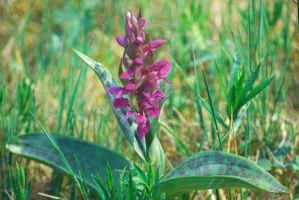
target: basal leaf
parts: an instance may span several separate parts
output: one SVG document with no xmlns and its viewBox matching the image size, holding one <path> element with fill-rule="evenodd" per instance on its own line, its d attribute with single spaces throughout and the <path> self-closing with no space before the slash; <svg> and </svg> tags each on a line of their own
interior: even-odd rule
<svg viewBox="0 0 299 200">
<path fill-rule="evenodd" d="M 274 193 L 288 193 L 287 189 L 282 185 L 270 174 L 262 168 L 253 162 L 243 157 L 228 153 L 219 152 L 215 152 L 202 152 L 195 155 L 182 162 L 171 172 L 161 179 L 158 188 L 158 193 L 165 192 L 168 194 L 176 194 L 183 193 L 195 190 L 218 189 L 218 188 L 237 187 L 252 188 Z"/>
<path fill-rule="evenodd" d="M 92 176 L 99 175 L 103 181 L 106 181 L 106 167 L 108 163 L 112 171 L 112 175 L 116 183 L 119 178 L 119 175 L 125 167 L 129 165 L 129 162 L 122 156 L 104 147 L 82 140 L 71 137 L 55 134 L 51 134 L 52 137 L 58 145 L 76 176 L 80 179 L 79 171 L 86 182 L 92 188 L 96 189 L 95 183 L 93 180 Z M 20 137 L 14 142 L 10 144 L 7 144 L 6 148 L 10 151 L 16 154 L 38 161 L 61 171 L 65 174 L 70 175 L 68 170 L 55 149 L 45 134 L 32 133 Z"/>
<path fill-rule="evenodd" d="M 126 138 L 140 157 L 145 160 L 147 153 L 146 153 L 144 141 L 143 141 L 138 137 L 137 132 L 137 125 L 134 120 L 134 117 L 132 116 L 128 119 L 127 120 L 125 116 L 127 112 L 127 110 L 123 108 L 118 108 L 116 109 L 113 107 L 114 112 L 120 126 Z M 114 95 L 108 93 L 108 88 L 113 87 L 111 86 L 115 87 L 119 86 L 114 79 L 110 73 L 106 70 L 102 64 L 98 63 L 82 53 L 74 49 L 73 49 L 76 54 L 96 73 L 103 85 L 111 103 L 114 101 L 115 97 Z"/>
</svg>

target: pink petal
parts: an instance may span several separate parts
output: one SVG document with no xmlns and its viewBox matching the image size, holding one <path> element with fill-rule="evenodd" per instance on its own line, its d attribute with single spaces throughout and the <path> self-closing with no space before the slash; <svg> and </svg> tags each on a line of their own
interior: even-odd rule
<svg viewBox="0 0 299 200">
<path fill-rule="evenodd" d="M 125 118 L 127 119 L 131 117 L 131 116 L 135 114 L 136 113 L 132 111 L 128 111 L 126 114 Z"/>
<path fill-rule="evenodd" d="M 165 98 L 165 94 L 160 91 L 162 90 L 157 90 L 153 93 L 152 97 L 157 100 L 161 100 Z"/>
<path fill-rule="evenodd" d="M 143 17 L 141 17 L 138 21 L 139 29 L 140 27 L 141 31 L 144 31 L 146 27 L 147 23 L 146 19 Z"/>
<path fill-rule="evenodd" d="M 159 39 L 149 42 L 147 46 L 143 49 L 145 53 L 145 54 L 150 51 L 153 51 L 158 47 L 164 44 L 165 42 L 165 41 L 161 39 Z"/>
<path fill-rule="evenodd" d="M 147 113 L 149 117 L 154 118 L 158 118 L 160 116 L 160 112 L 159 107 L 153 106 L 155 107 L 152 107 L 148 109 L 147 108 Z"/>
<path fill-rule="evenodd" d="M 126 18 L 129 19 L 131 19 L 132 15 L 132 14 L 129 10 L 126 14 Z"/>
<path fill-rule="evenodd" d="M 129 100 L 126 98 L 119 97 L 121 98 L 116 98 L 113 103 L 113 106 L 116 108 L 129 107 Z"/>
<path fill-rule="evenodd" d="M 155 81 L 147 80 L 143 83 L 142 87 L 146 89 L 149 89 L 153 86 L 154 82 Z"/>
<path fill-rule="evenodd" d="M 138 123 L 137 131 L 140 138 L 143 139 L 144 139 L 145 135 L 149 132 L 150 126 L 148 122 L 144 122 L 146 123 Z"/>
<path fill-rule="evenodd" d="M 135 92 L 136 90 L 136 84 L 135 84 L 131 82 L 130 82 L 125 85 L 125 89 L 129 92 Z"/>
<path fill-rule="evenodd" d="M 116 40 L 119 45 L 123 47 L 124 47 L 124 37 L 120 36 L 116 36 Z"/>
<path fill-rule="evenodd" d="M 143 63 L 143 59 L 140 57 L 136 57 L 134 60 L 134 64 L 138 65 L 142 65 Z"/>
<path fill-rule="evenodd" d="M 153 67 L 155 66 L 151 65 L 148 65 L 150 66 L 143 67 L 142 72 L 143 75 L 145 75 L 151 72 L 152 70 L 153 72 Z"/>
<path fill-rule="evenodd" d="M 134 72 L 130 69 L 120 75 L 120 78 L 124 80 L 131 79 L 133 76 Z"/>
<path fill-rule="evenodd" d="M 165 95 L 159 88 L 157 89 L 152 93 L 154 94 L 150 94 L 150 92 L 144 92 L 143 94 L 150 103 L 157 102 L 164 99 L 165 97 Z"/>
<path fill-rule="evenodd" d="M 170 72 L 171 66 L 169 62 L 165 60 L 161 60 L 163 61 L 159 61 L 154 64 L 152 68 L 152 70 L 156 71 L 158 72 L 158 76 L 161 78 L 165 78 L 168 74 Z"/>
<path fill-rule="evenodd" d="M 123 89 L 125 88 L 119 87 L 110 87 L 108 90 L 109 93 L 115 95 L 119 97 L 120 96 L 122 96 L 128 92 Z"/>
<path fill-rule="evenodd" d="M 145 92 L 143 93 L 146 98 L 149 99 L 151 98 L 151 96 L 150 92 Z"/>
<path fill-rule="evenodd" d="M 165 42 L 165 41 L 161 39 L 156 39 L 158 40 L 154 40 L 149 43 L 149 46 L 152 48 L 156 48 L 164 44 Z"/>
<path fill-rule="evenodd" d="M 138 102 L 139 103 L 140 111 L 143 111 L 151 107 L 152 107 L 152 106 L 149 101 L 150 100 L 146 100 L 144 99 Z"/>
<path fill-rule="evenodd" d="M 145 123 L 146 122 L 146 118 L 144 113 L 140 114 L 137 114 L 135 119 L 137 123 Z"/>
<path fill-rule="evenodd" d="M 169 64 L 169 62 L 165 60 L 162 60 L 158 61 L 155 63 L 154 64 L 152 67 L 152 70 L 157 71 L 158 71 L 165 65 Z"/>
<path fill-rule="evenodd" d="M 170 71 L 171 67 L 170 63 L 166 61 L 165 65 L 163 65 L 163 67 L 158 71 L 160 72 L 158 72 L 160 77 L 165 78 L 166 78 L 168 74 Z"/>
<path fill-rule="evenodd" d="M 139 45 L 143 44 L 144 42 L 144 38 L 141 36 L 137 36 L 135 42 Z"/>
<path fill-rule="evenodd" d="M 151 88 L 155 83 L 158 83 L 159 79 L 156 74 L 152 73 L 150 74 L 146 77 L 145 83 L 144 81 L 143 87 L 147 88 Z"/>
</svg>

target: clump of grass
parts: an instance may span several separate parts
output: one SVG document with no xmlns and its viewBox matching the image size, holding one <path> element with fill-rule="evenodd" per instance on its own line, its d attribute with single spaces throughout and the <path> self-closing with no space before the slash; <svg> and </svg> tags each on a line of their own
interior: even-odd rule
<svg viewBox="0 0 299 200">
<path fill-rule="evenodd" d="M 9 169 L 8 174 L 8 183 L 3 192 L 4 196 L 4 198 L 13 199 L 24 200 L 28 200 L 30 199 L 31 183 L 31 182 L 27 180 L 27 178 L 25 174 L 25 170 L 17 164 L 16 163 L 15 172 L 13 172 L 11 168 Z"/>
</svg>

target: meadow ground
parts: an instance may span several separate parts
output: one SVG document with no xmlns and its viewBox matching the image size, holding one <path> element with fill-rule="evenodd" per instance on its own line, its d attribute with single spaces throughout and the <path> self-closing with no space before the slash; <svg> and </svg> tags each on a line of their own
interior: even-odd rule
<svg viewBox="0 0 299 200">
<path fill-rule="evenodd" d="M 43 132 L 34 117 L 35 115 L 48 131 L 81 138 L 107 147 L 138 163 L 142 162 L 128 144 L 116 122 L 112 109 L 101 84 L 97 77 L 73 52 L 72 48 L 77 49 L 103 64 L 118 81 L 118 67 L 123 51 L 115 41 L 115 36 L 124 34 L 124 12 L 128 10 L 138 14 L 139 7 L 148 21 L 147 33 L 154 39 L 163 38 L 167 43 L 157 51 L 156 57 L 170 60 L 172 68 L 169 78 L 173 85 L 173 90 L 163 105 L 161 112 L 159 137 L 167 158 L 166 167 L 174 166 L 187 157 L 197 152 L 214 149 L 218 141 L 213 117 L 203 104 L 209 105 L 209 93 L 215 110 L 222 118 L 228 127 L 235 127 L 235 122 L 241 124 L 232 132 L 227 132 L 224 126 L 219 126 L 225 152 L 235 153 L 253 160 L 273 175 L 289 190 L 289 194 L 278 194 L 260 193 L 253 190 L 242 191 L 238 189 L 232 190 L 233 199 L 237 197 L 256 199 L 294 199 L 299 198 L 299 62 L 299 28 L 297 4 L 295 0 L 243 0 L 221 0 L 174 1 L 170 0 L 132 1 L 71 0 L 67 1 L 52 0 L 32 1 L 2 0 L 0 4 L 0 186 L 0 199 L 17 199 L 13 195 L 10 176 L 19 165 L 26 171 L 26 181 L 32 181 L 30 199 L 42 199 L 41 193 L 68 198 L 75 198 L 79 192 L 71 181 L 46 166 L 12 154 L 4 147 L 18 136 L 33 132 Z M 271 83 L 239 110 L 243 117 L 238 121 L 232 120 L 234 113 L 227 109 L 232 97 L 227 89 L 231 83 L 234 65 L 238 65 L 246 79 L 260 66 L 256 84 L 268 77 L 275 75 Z M 181 195 L 180 199 L 215 198 L 215 193 L 210 190 Z M 221 198 L 228 197 L 230 192 L 226 188 L 220 191 Z M 207 90 L 201 67 L 205 69 L 209 91 Z"/>
</svg>

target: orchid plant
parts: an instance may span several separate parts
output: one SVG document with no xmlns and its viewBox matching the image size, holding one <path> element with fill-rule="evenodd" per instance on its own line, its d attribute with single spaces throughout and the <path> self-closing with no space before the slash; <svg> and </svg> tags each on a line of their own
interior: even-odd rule
<svg viewBox="0 0 299 200">
<path fill-rule="evenodd" d="M 153 128 L 152 119 L 158 119 L 161 111 L 161 103 L 166 97 L 165 92 L 170 88 L 171 84 L 167 78 L 171 68 L 170 62 L 166 60 L 155 61 L 154 56 L 155 50 L 166 42 L 161 39 L 150 41 L 146 32 L 147 20 L 139 13 L 137 18 L 130 12 L 126 12 L 125 17 L 126 27 L 124 36 L 116 36 L 116 41 L 124 50 L 119 67 L 119 79 L 123 85 L 119 85 L 101 63 L 96 62 L 87 56 L 75 50 L 76 54 L 95 71 L 102 83 L 112 104 L 116 118 L 126 138 L 138 155 L 149 165 L 156 163 L 156 172 L 150 167 L 149 174 L 155 174 L 154 179 L 138 168 L 137 170 L 142 183 L 149 182 L 151 189 L 143 189 L 148 191 L 153 198 L 160 199 L 160 194 L 177 194 L 197 190 L 216 189 L 226 187 L 239 187 L 252 188 L 275 193 L 284 193 L 288 191 L 274 177 L 249 159 L 230 153 L 211 151 L 200 152 L 188 158 L 180 164 L 166 173 L 164 171 L 164 152 Z M 9 150 L 17 154 L 37 160 L 62 171 L 66 174 L 71 176 L 76 183 L 84 198 L 89 199 L 85 187 L 84 183 L 100 193 L 101 199 L 111 199 L 114 192 L 111 180 L 118 180 L 129 164 L 127 158 L 101 146 L 89 143 L 78 139 L 55 134 L 50 134 L 41 126 L 46 136 L 39 134 L 27 134 L 19 138 L 17 142 L 6 145 Z M 244 88 L 251 88 L 254 81 L 249 81 Z M 127 195 L 120 190 L 119 200 Z M 129 185 L 134 185 L 129 173 Z M 102 179 L 108 186 L 103 188 Z M 143 195 L 147 192 L 141 191 L 139 195 Z M 95 178 L 94 174 L 99 174 L 99 178 Z M 257 94 L 256 90 L 250 97 Z M 109 164 L 106 171 L 107 162 Z M 132 189 L 127 191 L 136 191 Z"/>
</svg>

